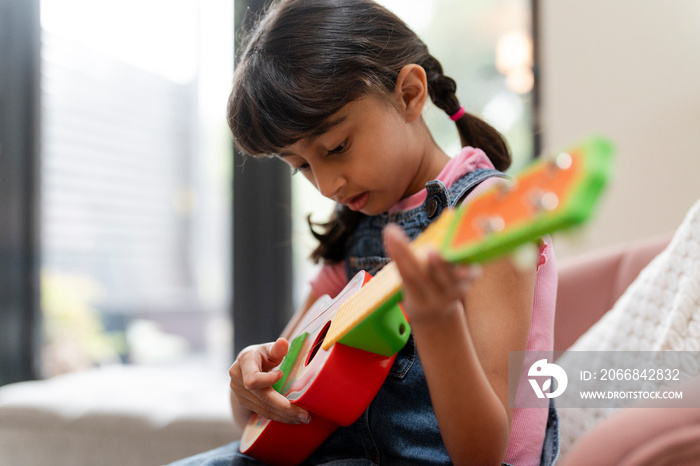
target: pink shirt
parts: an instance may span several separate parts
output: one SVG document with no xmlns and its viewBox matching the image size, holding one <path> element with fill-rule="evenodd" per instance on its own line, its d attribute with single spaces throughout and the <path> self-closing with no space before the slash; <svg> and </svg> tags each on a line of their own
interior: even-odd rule
<svg viewBox="0 0 700 466">
<path fill-rule="evenodd" d="M 557 279 L 556 266 L 550 237 L 545 237 L 540 244 L 532 315 L 526 351 L 553 351 L 553 334 Z M 548 415 L 548 408 L 520 408 L 514 410 L 508 447 L 504 461 L 514 465 L 539 465 Z M 460 154 L 449 161 L 437 177 L 448 188 L 465 174 L 479 168 L 493 168 L 492 164 L 483 151 L 470 147 L 466 147 L 461 150 Z M 318 297 L 325 295 L 335 296 L 344 288 L 348 281 L 345 274 L 344 262 L 324 265 L 311 283 L 311 292 Z M 427 195 L 425 189 L 403 199 L 389 210 L 394 212 L 412 209 L 422 205 Z M 490 178 L 478 185 L 462 203 L 468 203 L 500 180 L 496 178 Z"/>
</svg>

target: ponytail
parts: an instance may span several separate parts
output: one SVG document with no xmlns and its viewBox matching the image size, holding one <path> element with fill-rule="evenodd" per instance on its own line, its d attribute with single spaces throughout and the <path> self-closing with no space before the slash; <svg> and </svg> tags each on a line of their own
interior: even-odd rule
<svg viewBox="0 0 700 466">
<path fill-rule="evenodd" d="M 455 121 L 459 133 L 462 146 L 470 146 L 482 149 L 487 155 L 498 170 L 504 171 L 511 165 L 511 155 L 504 137 L 493 127 L 481 119 L 472 114 L 463 111 L 456 94 L 456 81 L 444 75 L 442 67 L 437 59 L 428 54 L 422 64 L 426 72 L 430 96 L 434 104 L 451 116 L 460 116 Z"/>
<path fill-rule="evenodd" d="M 465 113 L 455 122 L 459 132 L 463 147 L 468 145 L 480 148 L 488 155 L 495 168 L 501 171 L 505 171 L 511 165 L 511 156 L 507 144 L 501 134 L 494 128 L 483 120 L 469 113 Z"/>
</svg>

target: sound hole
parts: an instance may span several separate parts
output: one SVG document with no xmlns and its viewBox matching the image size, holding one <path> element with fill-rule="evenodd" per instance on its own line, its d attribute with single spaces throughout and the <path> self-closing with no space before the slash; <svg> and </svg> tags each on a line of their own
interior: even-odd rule
<svg viewBox="0 0 700 466">
<path fill-rule="evenodd" d="M 316 355 L 320 348 L 328 332 L 331 323 L 329 320 L 318 335 L 309 353 L 305 362 L 305 366 L 308 366 Z"/>
</svg>

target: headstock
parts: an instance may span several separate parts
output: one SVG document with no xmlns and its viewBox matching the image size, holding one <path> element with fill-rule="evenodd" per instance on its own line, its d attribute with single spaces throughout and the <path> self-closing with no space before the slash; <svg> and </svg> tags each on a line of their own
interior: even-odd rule
<svg viewBox="0 0 700 466">
<path fill-rule="evenodd" d="M 612 145 L 604 138 L 594 137 L 576 145 L 549 158 L 540 158 L 515 178 L 493 189 L 457 210 L 447 229 L 447 233 L 441 248 L 443 256 L 451 262 L 483 262 L 513 250 L 521 244 L 535 240 L 543 235 L 578 225 L 586 221 L 591 215 L 612 170 Z"/>
</svg>

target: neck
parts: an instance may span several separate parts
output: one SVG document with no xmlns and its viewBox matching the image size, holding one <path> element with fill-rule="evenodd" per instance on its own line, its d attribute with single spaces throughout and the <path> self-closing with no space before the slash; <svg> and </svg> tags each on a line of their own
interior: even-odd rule
<svg viewBox="0 0 700 466">
<path fill-rule="evenodd" d="M 414 177 L 404 195 L 404 198 L 414 194 L 424 188 L 426 183 L 437 178 L 437 177 L 450 159 L 450 158 L 437 144 L 430 133 L 427 127 L 422 123 L 422 135 L 424 142 L 419 159 L 419 163 Z"/>
</svg>

